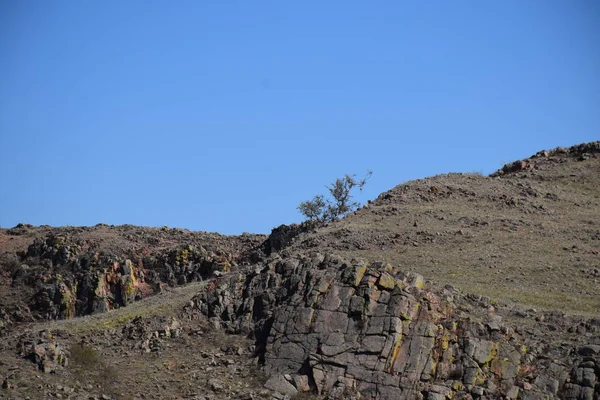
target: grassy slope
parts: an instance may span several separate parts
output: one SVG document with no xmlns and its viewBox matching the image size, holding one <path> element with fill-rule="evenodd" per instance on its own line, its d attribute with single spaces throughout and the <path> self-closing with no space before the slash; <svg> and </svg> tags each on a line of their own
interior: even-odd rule
<svg viewBox="0 0 600 400">
<path fill-rule="evenodd" d="M 574 314 L 597 315 L 600 309 L 600 280 L 582 271 L 600 267 L 600 157 L 579 161 L 557 157 L 538 160 L 538 170 L 520 172 L 499 178 L 486 177 L 475 174 L 450 174 L 409 182 L 381 195 L 375 202 L 318 232 L 310 241 L 321 247 L 333 248 L 346 255 L 399 264 L 406 270 L 416 271 L 437 284 L 451 284 L 461 289 L 525 307 L 555 309 Z"/>
</svg>

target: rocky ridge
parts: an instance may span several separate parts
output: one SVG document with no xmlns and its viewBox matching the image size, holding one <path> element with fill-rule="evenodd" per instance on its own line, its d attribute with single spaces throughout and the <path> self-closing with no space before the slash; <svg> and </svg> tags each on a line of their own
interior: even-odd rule
<svg viewBox="0 0 600 400">
<path fill-rule="evenodd" d="M 155 245 L 111 249 L 91 236 L 99 230 L 106 230 L 105 226 L 90 228 L 58 228 L 47 230 L 21 225 L 5 231 L 4 240 L 8 242 L 13 238 L 30 237 L 32 241 L 24 250 L 3 253 L 2 284 L 3 298 L 0 302 L 0 330 L 11 323 L 70 318 L 99 313 L 128 305 L 135 301 L 160 292 L 165 287 L 171 287 L 204 280 L 216 274 L 224 273 L 253 257 L 253 252 L 265 239 L 260 235 L 248 235 L 237 238 L 219 236 L 198 238 L 191 232 L 162 229 L 124 227 L 123 234 L 129 239 L 136 234 Z M 170 236 L 176 236 L 177 240 L 170 244 Z"/>
<path fill-rule="evenodd" d="M 422 277 L 412 273 L 404 273 L 388 264 L 363 262 L 316 253 L 306 257 L 275 257 L 243 278 L 239 274 L 220 280 L 214 287 L 194 299 L 194 305 L 212 321 L 213 325 L 234 332 L 252 333 L 257 342 L 257 350 L 268 374 L 274 376 L 288 376 L 291 385 L 286 392 L 309 390 L 334 398 L 389 399 L 459 399 L 482 398 L 535 399 L 558 398 L 566 399 L 597 398 L 600 393 L 600 337 L 600 319 L 580 321 L 578 333 L 568 335 L 569 325 L 557 318 L 548 324 L 540 324 L 536 329 L 547 330 L 548 335 L 505 325 L 489 299 L 461 294 L 451 286 L 438 293 L 426 288 Z M 555 334 L 571 340 L 560 344 L 551 339 Z"/>
</svg>

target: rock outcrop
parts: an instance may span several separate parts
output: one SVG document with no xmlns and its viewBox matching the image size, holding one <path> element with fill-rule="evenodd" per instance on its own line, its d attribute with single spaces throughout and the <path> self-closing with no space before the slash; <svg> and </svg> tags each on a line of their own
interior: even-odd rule
<svg viewBox="0 0 600 400">
<path fill-rule="evenodd" d="M 589 159 L 592 155 L 596 155 L 600 153 L 600 141 L 584 143 L 566 148 L 560 147 L 550 150 L 540 151 L 530 158 L 523 160 L 518 160 L 505 165 L 499 170 L 490 175 L 491 177 L 501 176 L 507 174 L 511 174 L 516 172 L 529 171 L 536 169 L 536 160 L 542 159 L 554 156 L 560 156 L 572 158 L 582 161 Z"/>
<path fill-rule="evenodd" d="M 289 246 L 295 241 L 297 237 L 304 233 L 315 231 L 318 227 L 323 225 L 323 223 L 316 221 L 306 221 L 300 224 L 283 225 L 273 228 L 271 233 L 261 246 L 263 251 L 267 256 L 273 253 L 277 253 Z"/>
<path fill-rule="evenodd" d="M 600 365 L 597 346 L 589 345 L 576 353 L 565 347 L 552 348 L 553 354 L 544 354 L 540 343 L 531 344 L 535 349 L 528 348 L 529 338 L 504 325 L 491 304 L 466 317 L 461 310 L 462 299 L 451 287 L 437 293 L 426 288 L 420 275 L 401 272 L 388 264 L 344 260 L 333 255 L 324 256 L 318 253 L 308 257 L 274 258 L 245 276 L 240 273 L 214 283 L 211 290 L 196 297 L 193 303 L 218 326 L 233 332 L 249 332 L 256 338 L 258 354 L 269 376 L 289 375 L 291 382 L 307 381 L 311 389 L 334 398 L 348 398 L 359 392 L 363 399 L 465 399 L 476 398 L 543 399 L 548 398 L 597 399 L 600 393 L 599 379 Z"/>
<path fill-rule="evenodd" d="M 29 309 L 19 313 L 20 318 L 11 318 L 10 314 L 15 314 L 15 310 L 4 311 L 0 313 L 0 318 L 10 323 L 13 319 L 28 320 L 68 319 L 73 317 L 94 314 L 125 306 L 139 299 L 161 291 L 164 285 L 174 286 L 203 280 L 217 274 L 228 272 L 238 264 L 232 255 L 221 251 L 210 251 L 201 246 L 183 245 L 167 250 L 146 254 L 117 255 L 91 249 L 86 249 L 66 237 L 51 234 L 44 238 L 37 238 L 20 257 L 11 271 L 11 287 L 25 286 L 33 291 L 27 305 Z"/>
<path fill-rule="evenodd" d="M 68 350 L 60 343 L 47 331 L 42 331 L 35 335 L 28 334 L 20 337 L 17 346 L 17 351 L 21 356 L 30 360 L 37 365 L 38 369 L 45 373 L 53 373 L 58 369 L 67 366 L 69 361 L 68 354 Z"/>
</svg>

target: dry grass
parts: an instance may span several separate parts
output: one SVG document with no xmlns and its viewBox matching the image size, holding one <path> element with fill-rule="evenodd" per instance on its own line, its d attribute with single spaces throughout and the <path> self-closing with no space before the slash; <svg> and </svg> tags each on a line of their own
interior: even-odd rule
<svg viewBox="0 0 600 400">
<path fill-rule="evenodd" d="M 106 362 L 94 348 L 88 345 L 79 343 L 81 344 L 73 344 L 69 347 L 70 361 L 70 368 L 76 375 L 79 380 L 89 382 L 97 386 L 101 386 L 105 392 L 114 394 L 118 385 L 118 379 L 119 375 L 116 369 L 111 365 Z"/>
<path fill-rule="evenodd" d="M 389 262 L 418 273 L 439 285 L 451 284 L 465 291 L 490 296 L 507 303 L 514 303 L 526 308 L 554 309 L 573 314 L 596 315 L 600 307 L 600 282 L 581 271 L 600 267 L 600 158 L 580 162 L 550 163 L 533 176 L 523 173 L 503 178 L 492 178 L 470 174 L 450 174 L 407 183 L 390 191 L 391 197 L 380 196 L 379 200 L 338 222 L 329 225 L 318 233 L 319 248 L 334 249 L 342 255 Z"/>
<path fill-rule="evenodd" d="M 151 296 L 147 298 L 124 307 L 99 314 L 80 317 L 72 319 L 53 321 L 34 325 L 37 331 L 44 330 L 62 330 L 70 333 L 77 334 L 83 333 L 89 331 L 107 330 L 120 328 L 128 322 L 139 316 L 143 317 L 156 315 L 167 316 L 175 316 L 181 311 L 181 307 L 206 286 L 206 282 L 198 282 L 171 289 L 161 294 Z"/>
</svg>

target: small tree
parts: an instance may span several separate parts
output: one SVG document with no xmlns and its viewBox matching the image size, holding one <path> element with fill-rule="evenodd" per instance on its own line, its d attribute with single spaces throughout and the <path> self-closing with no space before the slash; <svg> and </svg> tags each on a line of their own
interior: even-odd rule
<svg viewBox="0 0 600 400">
<path fill-rule="evenodd" d="M 303 202 L 297 207 L 300 212 L 309 220 L 317 220 L 321 219 L 327 209 L 327 203 L 323 195 L 316 195 L 312 200 Z"/>
<path fill-rule="evenodd" d="M 357 209 L 360 205 L 360 203 L 353 201 L 351 191 L 357 186 L 362 192 L 362 189 L 372 174 L 370 170 L 363 179 L 357 180 L 355 175 L 346 174 L 343 178 L 339 178 L 326 187 L 328 190 L 331 198 L 327 199 L 322 195 L 317 195 L 311 200 L 303 202 L 297 207 L 301 214 L 311 221 L 330 222 L 342 217 L 348 213 Z"/>
</svg>

